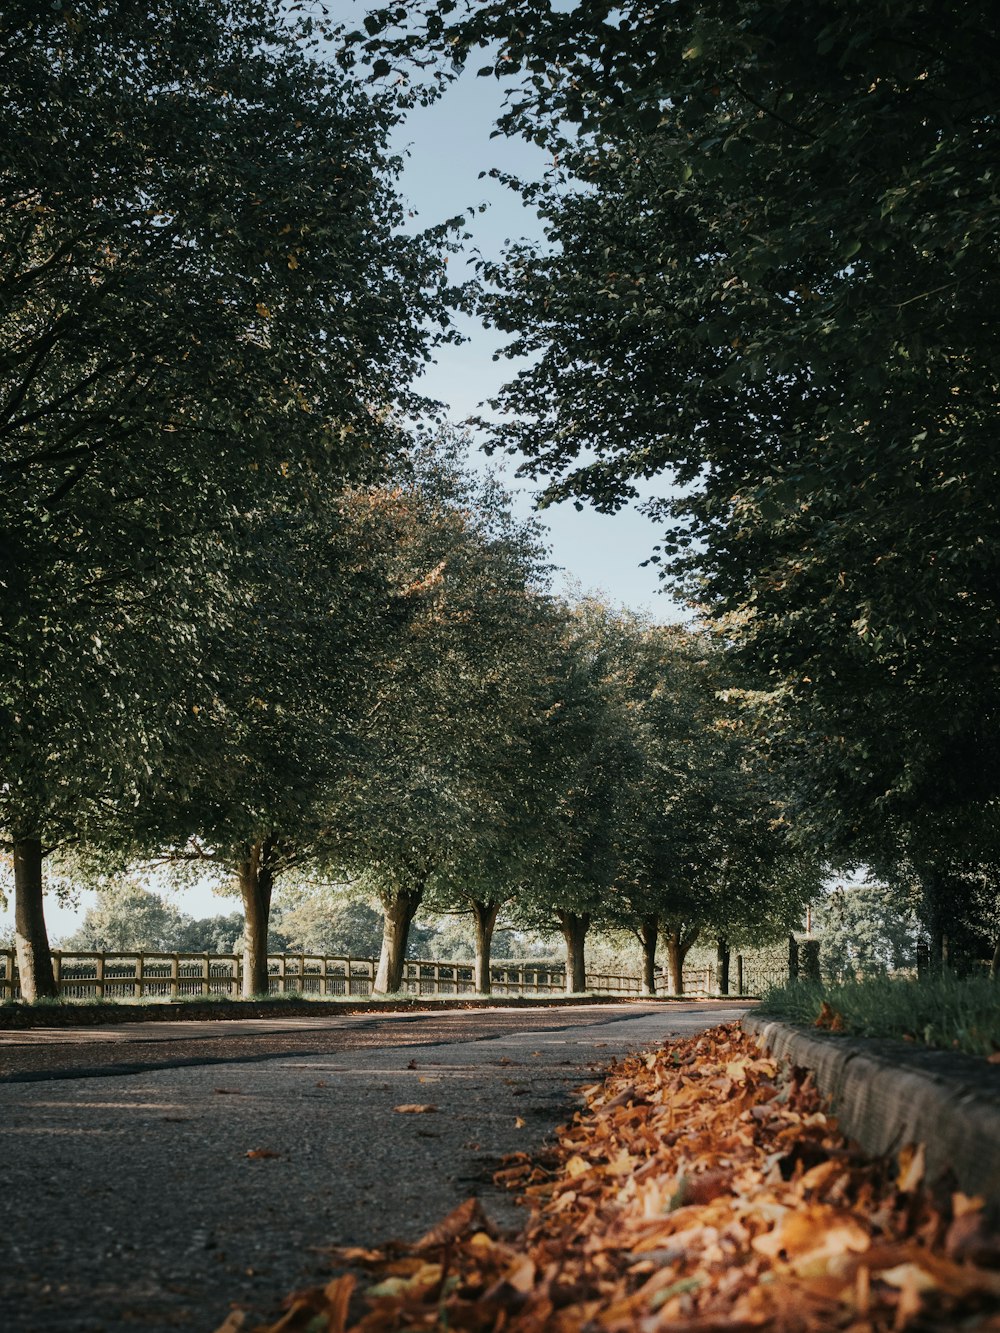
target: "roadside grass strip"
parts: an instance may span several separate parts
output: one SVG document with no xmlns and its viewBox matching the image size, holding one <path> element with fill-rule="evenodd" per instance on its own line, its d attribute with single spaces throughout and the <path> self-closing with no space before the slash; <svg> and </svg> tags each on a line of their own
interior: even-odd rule
<svg viewBox="0 0 1000 1333">
<path fill-rule="evenodd" d="M 934 1048 L 959 1051 L 1000 1063 L 1000 983 L 985 976 L 960 978 L 946 972 L 940 976 L 923 978 L 876 977 L 840 983 L 825 983 L 800 980 L 766 990 L 758 1009 L 760 1014 L 858 1036 L 895 1038 Z"/>
<path fill-rule="evenodd" d="M 923 1149 L 909 1145 L 893 1158 L 868 1159 L 840 1134 L 809 1074 L 797 1069 L 786 1075 L 734 1024 L 616 1063 L 604 1080 L 582 1090 L 586 1104 L 549 1149 L 508 1158 L 495 1179 L 520 1194 L 531 1210 L 524 1231 L 514 1238 L 498 1235 L 475 1199 L 469 1199 L 415 1244 L 330 1250 L 331 1263 L 341 1271 L 325 1285 L 290 1295 L 279 1318 L 255 1333 L 393 1333 L 397 1330 L 460 1330 L 477 1333 L 730 1333 L 770 1329 L 777 1333 L 887 1333 L 1000 1329 L 1000 1240 L 983 1201 L 925 1177 Z M 236 1308 L 217 1333 L 251 1328 Z"/>
</svg>

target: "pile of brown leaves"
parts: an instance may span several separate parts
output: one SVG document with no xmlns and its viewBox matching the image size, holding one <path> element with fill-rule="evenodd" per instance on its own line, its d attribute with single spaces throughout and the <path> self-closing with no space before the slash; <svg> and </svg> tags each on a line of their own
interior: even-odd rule
<svg viewBox="0 0 1000 1333">
<path fill-rule="evenodd" d="M 897 1161 L 867 1159 L 844 1141 L 809 1076 L 797 1071 L 787 1077 L 734 1025 L 623 1062 L 603 1082 L 584 1090 L 588 1107 L 560 1132 L 558 1147 L 533 1158 L 518 1154 L 497 1178 L 522 1192 L 533 1207 L 525 1232 L 514 1241 L 499 1238 L 472 1199 L 408 1249 L 334 1251 L 335 1261 L 367 1272 L 360 1286 L 352 1273 L 290 1298 L 285 1315 L 265 1333 L 388 1333 L 395 1330 L 461 1330 L 473 1333 L 616 1333 L 736 1331 L 881 1333 L 885 1330 L 1000 1330 L 1000 1243 L 987 1225 L 982 1201 L 923 1181 L 923 1151 L 905 1150 Z"/>
</svg>

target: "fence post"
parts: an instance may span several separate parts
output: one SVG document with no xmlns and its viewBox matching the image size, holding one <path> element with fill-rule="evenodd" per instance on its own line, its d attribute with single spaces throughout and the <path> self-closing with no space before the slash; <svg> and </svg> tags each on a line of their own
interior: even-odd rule
<svg viewBox="0 0 1000 1333">
<path fill-rule="evenodd" d="M 135 972 L 134 996 L 139 999 L 143 998 L 144 992 L 144 953 L 141 951 L 137 954 Z"/>
<path fill-rule="evenodd" d="M 798 942 L 793 934 L 789 934 L 788 939 L 788 963 L 789 979 L 796 982 L 799 978 L 799 953 Z"/>
<path fill-rule="evenodd" d="M 179 999 L 179 954 L 175 952 L 171 955 L 170 966 L 170 995 L 171 999 Z"/>
<path fill-rule="evenodd" d="M 744 962 L 742 954 L 737 954 L 736 959 L 737 989 L 737 994 L 741 997 L 744 993 Z"/>
<path fill-rule="evenodd" d="M 201 991 L 203 996 L 208 996 L 210 993 L 210 953 L 206 950 L 204 955 L 203 966 Z"/>
<path fill-rule="evenodd" d="M 53 951 L 52 955 L 53 971 L 55 985 L 57 994 L 61 993 L 61 962 L 62 956 L 61 951 Z"/>
<path fill-rule="evenodd" d="M 103 953 L 97 955 L 95 966 L 96 981 L 95 990 L 96 998 L 101 999 L 105 997 L 105 959 Z"/>
<path fill-rule="evenodd" d="M 284 994 L 287 990 L 287 968 L 285 954 L 280 954 L 278 961 L 278 993 Z M 270 983 L 268 985 L 270 989 Z"/>
</svg>

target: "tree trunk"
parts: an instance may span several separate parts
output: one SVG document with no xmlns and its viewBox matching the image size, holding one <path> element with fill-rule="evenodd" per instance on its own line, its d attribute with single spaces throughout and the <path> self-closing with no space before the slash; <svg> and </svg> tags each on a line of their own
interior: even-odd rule
<svg viewBox="0 0 1000 1333">
<path fill-rule="evenodd" d="M 242 993 L 245 998 L 269 994 L 268 953 L 269 919 L 274 878 L 272 868 L 268 863 L 270 839 L 252 844 L 248 856 L 237 868 L 245 919 Z"/>
<path fill-rule="evenodd" d="M 399 891 L 383 904 L 384 918 L 381 951 L 372 993 L 383 995 L 390 994 L 401 989 L 409 929 L 423 898 L 423 887 L 410 891 Z"/>
<path fill-rule="evenodd" d="M 925 870 L 919 875 L 924 904 L 924 916 L 928 934 L 929 948 L 929 970 L 931 974 L 940 973 L 948 963 L 948 944 L 946 932 L 945 890 L 944 877 L 933 870 Z"/>
<path fill-rule="evenodd" d="M 717 942 L 718 987 L 720 994 L 728 995 L 730 988 L 730 959 L 731 953 L 729 941 L 725 936 L 719 936 Z"/>
<path fill-rule="evenodd" d="M 641 923 L 639 933 L 643 954 L 642 994 L 652 996 L 656 994 L 656 954 L 660 924 L 659 916 L 655 914 L 644 918 Z"/>
<path fill-rule="evenodd" d="M 582 993 L 586 988 L 585 942 L 591 919 L 590 914 L 579 914 L 568 912 L 558 912 L 557 916 L 561 926 L 566 946 L 567 957 L 566 972 L 566 994 Z"/>
<path fill-rule="evenodd" d="M 475 934 L 475 986 L 477 993 L 486 995 L 491 994 L 491 943 L 496 922 L 501 905 L 499 901 L 489 902 L 472 899 Z"/>
<path fill-rule="evenodd" d="M 992 980 L 996 981 L 1000 980 L 1000 937 L 996 942 L 990 966 L 990 970 L 989 974 Z"/>
<path fill-rule="evenodd" d="M 683 996 L 684 992 L 683 967 L 688 953 L 698 938 L 700 931 L 700 925 L 685 926 L 681 923 L 668 925 L 665 933 L 668 955 L 668 963 L 670 971 L 671 993 L 677 996 Z"/>
<path fill-rule="evenodd" d="M 41 840 L 35 837 L 15 839 L 13 849 L 15 892 L 15 934 L 21 997 L 30 1002 L 43 998 L 55 998 L 58 993 L 44 918 L 43 901 L 43 854 Z"/>
<path fill-rule="evenodd" d="M 679 928 L 673 927 L 668 931 L 666 940 L 668 955 L 668 963 L 670 975 L 671 992 L 676 996 L 682 996 L 684 992 L 683 970 L 684 956 L 681 943 L 681 932 Z"/>
</svg>

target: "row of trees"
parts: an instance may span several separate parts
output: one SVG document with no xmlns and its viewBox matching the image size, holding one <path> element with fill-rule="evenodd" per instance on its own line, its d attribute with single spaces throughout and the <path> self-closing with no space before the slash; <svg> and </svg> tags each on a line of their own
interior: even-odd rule
<svg viewBox="0 0 1000 1333">
<path fill-rule="evenodd" d="M 423 527 L 402 580 L 411 605 L 393 617 L 380 654 L 370 615 L 354 639 L 367 682 L 324 721 L 323 700 L 344 698 L 341 673 L 351 662 L 343 617 L 335 624 L 340 653 L 335 666 L 319 651 L 330 626 L 298 623 L 310 686 L 297 684 L 284 655 L 229 683 L 235 699 L 219 694 L 208 717 L 198 716 L 138 811 L 117 816 L 116 836 L 89 849 L 104 871 L 115 856 L 210 868 L 238 883 L 243 897 L 247 993 L 267 990 L 266 953 L 282 943 L 271 926 L 271 894 L 277 881 L 340 879 L 380 901 L 383 913 L 377 992 L 398 990 L 413 922 L 419 912 L 462 913 L 474 924 L 477 986 L 488 993 L 492 939 L 497 923 L 564 934 L 568 990 L 585 989 L 585 941 L 591 927 L 632 930 L 643 946 L 645 988 L 655 990 L 657 944 L 666 942 L 673 987 L 681 992 L 685 954 L 710 930 L 727 956 L 730 941 L 755 942 L 788 929 L 818 889 L 818 867 L 797 852 L 752 743 L 720 696 L 722 663 L 706 636 L 683 628 L 657 626 L 593 600 L 563 604 L 522 582 L 532 556 L 531 530 L 512 528 L 504 507 L 494 512 L 503 540 L 488 542 L 484 530 L 486 500 L 457 472 L 450 473 L 451 496 L 441 509 L 441 463 L 432 473 L 436 498 L 414 489 L 407 497 Z M 233 705 L 246 710 L 254 736 L 232 721 Z M 316 894 L 309 906 L 332 916 L 331 897 Z M 393 560 L 401 560 L 400 526 L 392 525 Z M 134 916 L 153 906 L 140 893 Z"/>
<path fill-rule="evenodd" d="M 1000 539 L 995 431 L 1000 399 L 997 347 L 998 132 L 994 92 L 1000 72 L 996 12 L 982 0 L 953 9 L 916 0 L 886 6 L 831 0 L 801 8 L 768 0 L 582 0 L 572 6 L 426 0 L 406 11 L 384 6 L 370 14 L 364 32 L 341 34 L 344 65 L 375 61 L 375 73 L 445 85 L 459 67 L 490 57 L 481 74 L 509 81 L 502 131 L 546 146 L 553 166 L 544 181 L 512 182 L 545 221 L 545 245 L 518 244 L 484 270 L 483 314 L 512 337 L 508 350 L 523 366 L 498 396 L 494 443 L 527 454 L 526 471 L 548 477 L 551 498 L 578 497 L 611 511 L 633 494 L 637 481 L 666 473 L 675 495 L 652 506 L 668 530 L 658 558 L 704 606 L 755 687 L 745 695 L 760 735 L 781 769 L 799 829 L 835 863 L 867 863 L 893 881 L 921 884 L 924 917 L 938 958 L 970 931 L 997 933 Z"/>
<path fill-rule="evenodd" d="M 654 989 L 656 941 L 666 938 L 675 988 L 680 990 L 684 955 L 703 931 L 746 940 L 786 928 L 816 889 L 816 868 L 795 850 L 757 749 L 722 697 L 726 667 L 708 637 L 689 628 L 657 626 L 591 599 L 568 605 L 546 594 L 544 556 L 533 525 L 517 523 L 502 490 L 464 474 L 448 441 L 410 456 L 408 476 L 394 485 L 345 488 L 333 514 L 262 514 L 273 530 L 243 618 L 204 640 L 200 665 L 211 692 L 178 701 L 176 720 L 127 805 L 106 790 L 103 814 L 62 844 L 62 860 L 81 869 L 156 863 L 213 871 L 238 882 L 243 902 L 246 993 L 266 992 L 271 898 L 276 881 L 308 876 L 345 881 L 379 899 L 385 916 L 376 991 L 398 990 L 411 926 L 419 910 L 468 912 L 475 923 L 477 986 L 488 992 L 491 942 L 498 919 L 547 930 L 557 921 L 567 943 L 569 989 L 585 989 L 584 941 L 592 925 L 631 927 L 643 942 L 647 989 Z M 19 964 L 26 994 L 53 992 L 47 940 L 23 936 L 24 876 L 17 878 Z"/>
<path fill-rule="evenodd" d="M 215 867 L 238 882 L 244 906 L 248 992 L 265 991 L 268 924 L 275 881 L 306 872 L 349 880 L 382 900 L 384 929 L 377 990 L 398 988 L 408 930 L 421 907 L 462 908 L 475 919 L 480 986 L 487 988 L 490 941 L 500 912 L 562 928 L 569 949 L 569 985 L 583 988 L 585 934 L 597 920 L 635 925 L 644 941 L 651 985 L 657 936 L 665 933 L 676 975 L 695 933 L 711 925 L 722 938 L 787 922 L 815 873 L 792 845 L 764 754 L 719 696 L 734 681 L 704 634 L 648 625 L 593 602 L 564 607 L 547 595 L 545 556 L 534 527 L 514 521 L 506 495 L 463 474 L 454 437 L 422 443 L 400 425 L 422 408 L 411 384 L 439 338 L 448 338 L 455 301 L 444 268 L 453 228 L 407 232 L 387 143 L 396 104 L 317 60 L 312 20 L 271 0 L 155 0 L 138 10 L 91 0 L 63 8 L 9 4 L 0 20 L 5 116 L 11 130 L 0 146 L 3 340 L 0 356 L 2 575 L 0 579 L 0 826 L 13 863 L 20 986 L 28 999 L 55 991 L 42 899 L 48 858 L 111 869 L 151 860 Z"/>
<path fill-rule="evenodd" d="M 87 1 L 61 8 L 22 2 L 4 6 L 0 34 L 5 133 L 0 150 L 0 320 L 0 544 L 0 826 L 14 865 L 18 951 L 25 995 L 48 994 L 53 985 L 41 902 L 45 857 L 69 847 L 115 849 L 137 839 L 139 815 L 167 830 L 185 800 L 210 780 L 198 757 L 251 770 L 245 801 L 265 807 L 269 794 L 265 737 L 282 726 L 271 706 L 258 711 L 251 683 L 262 657 L 284 653 L 300 688 L 309 670 L 294 639 L 305 615 L 335 618 L 368 576 L 349 552 L 365 521 L 344 513 L 343 488 L 386 477 L 402 448 L 399 414 L 415 405 L 412 382 L 451 320 L 445 265 L 449 229 L 407 234 L 387 140 L 396 112 L 314 59 L 311 25 L 270 0 L 158 0 L 138 8 Z M 160 782 L 175 779 L 169 811 Z M 342 706 L 336 698 L 317 702 L 327 713 Z M 333 631 L 322 650 L 336 653 Z"/>
</svg>

